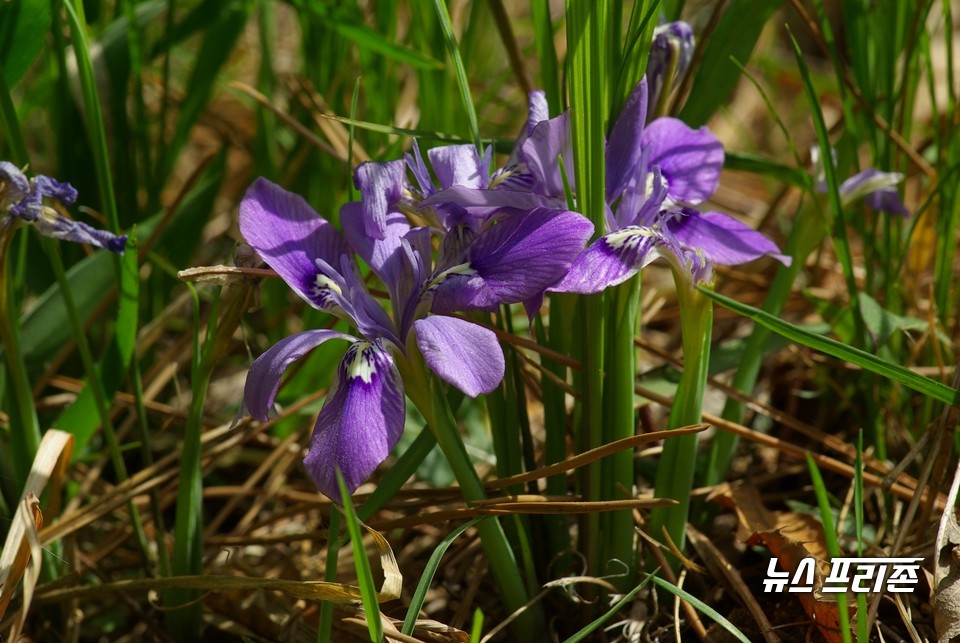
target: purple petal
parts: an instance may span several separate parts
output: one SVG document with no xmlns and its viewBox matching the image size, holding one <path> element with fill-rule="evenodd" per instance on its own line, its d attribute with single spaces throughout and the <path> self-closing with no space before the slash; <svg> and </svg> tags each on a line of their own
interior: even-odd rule
<svg viewBox="0 0 960 643">
<path fill-rule="evenodd" d="M 571 191 L 576 191 L 571 140 L 567 114 L 563 114 L 555 118 L 540 122 L 523 144 L 521 150 L 521 158 L 535 178 L 536 188 L 541 194 L 550 196 L 563 197 L 565 192 L 558 158 L 562 157 L 567 178 Z"/>
<path fill-rule="evenodd" d="M 776 244 L 764 235 L 727 215 L 717 212 L 699 212 L 690 208 L 685 208 L 682 213 L 666 218 L 666 227 L 683 246 L 701 250 L 706 258 L 714 263 L 722 265 L 735 265 L 745 263 L 767 255 L 789 266 L 792 260 L 788 255 L 782 254 Z"/>
<path fill-rule="evenodd" d="M 871 208 L 905 216 L 909 216 L 909 212 L 900 199 L 895 186 L 902 182 L 904 177 L 902 173 L 885 172 L 871 168 L 863 171 L 846 180 L 840 185 L 839 190 L 844 206 L 862 198 Z M 825 183 L 821 191 L 826 191 Z"/>
<path fill-rule="evenodd" d="M 18 167 L 12 163 L 5 161 L 0 161 L 0 195 L 4 196 L 0 204 L 0 212 L 7 210 L 14 206 L 24 199 L 30 193 L 30 184 L 28 179 Z"/>
<path fill-rule="evenodd" d="M 642 134 L 643 145 L 650 148 L 650 164 L 659 166 L 669 186 L 669 197 L 676 201 L 697 204 L 706 200 L 716 191 L 724 161 L 724 147 L 705 126 L 695 131 L 676 118 L 658 118 L 649 124 Z"/>
<path fill-rule="evenodd" d="M 628 280 L 644 267 L 660 256 L 657 251 L 657 234 L 653 229 L 639 226 L 631 226 L 599 238 L 578 257 L 562 281 L 550 291 L 586 294 L 597 293 Z"/>
<path fill-rule="evenodd" d="M 347 351 L 338 367 L 338 381 L 335 389 L 330 391 L 318 417 L 304 465 L 319 490 L 331 499 L 342 501 L 334 472 L 339 468 L 351 493 L 364 482 L 387 457 L 399 440 L 404 429 L 405 409 L 403 386 L 392 357 L 378 343 L 356 342 Z"/>
<path fill-rule="evenodd" d="M 417 321 L 413 324 L 417 345 L 431 369 L 444 381 L 455 386 L 464 393 L 472 397 L 492 392 L 499 384 L 504 376 L 504 356 L 495 334 L 490 330 L 468 321 L 452 317 L 433 315 Z"/>
<path fill-rule="evenodd" d="M 524 210 L 530 210 L 543 206 L 556 205 L 560 207 L 566 201 L 550 199 L 526 190 L 500 189 L 473 189 L 462 186 L 455 186 L 438 192 L 423 200 L 422 207 L 434 207 L 453 204 L 468 210 L 475 209 L 512 208 Z"/>
<path fill-rule="evenodd" d="M 647 108 L 647 83 L 645 77 L 635 88 L 624 105 L 608 140 L 605 156 L 606 160 L 606 200 L 612 204 L 622 193 L 630 179 L 636 172 L 642 153 L 641 137 L 643 132 Z"/>
<path fill-rule="evenodd" d="M 34 178 L 34 184 L 35 188 L 42 196 L 55 199 L 67 205 L 71 205 L 76 201 L 78 194 L 76 189 L 68 183 L 58 181 L 52 178 L 45 176 L 39 175 Z"/>
<path fill-rule="evenodd" d="M 321 273 L 316 264 L 317 258 L 334 267 L 341 265 L 339 259 L 342 254 L 350 254 L 349 247 L 336 229 L 313 210 L 303 198 L 263 178 L 259 178 L 248 189 L 239 207 L 239 223 L 242 236 L 284 280 L 299 295 L 313 306 L 325 310 L 330 310 L 329 279 L 322 278 L 323 284 L 317 282 Z"/>
<path fill-rule="evenodd" d="M 541 309 L 543 304 L 545 292 L 541 292 L 527 299 L 522 302 L 526 313 L 532 329 L 533 325 L 532 322 Z"/>
<path fill-rule="evenodd" d="M 361 202 L 365 228 L 369 236 L 379 239 L 384 237 L 387 213 L 403 198 L 405 163 L 402 159 L 383 163 L 366 162 L 355 168 L 354 181 L 362 196 Z"/>
<path fill-rule="evenodd" d="M 419 148 L 418 141 L 414 139 L 411 153 L 409 151 L 403 156 L 407 167 L 416 180 L 419 186 L 421 196 L 425 197 L 435 192 L 436 190 Z"/>
<path fill-rule="evenodd" d="M 389 286 L 396 283 L 400 275 L 402 257 L 401 240 L 412 228 L 406 217 L 401 212 L 391 211 L 385 216 L 382 239 L 372 238 L 366 233 L 364 216 L 361 203 L 351 202 L 343 205 L 340 212 L 341 223 L 349 243 L 383 282 Z"/>
<path fill-rule="evenodd" d="M 517 303 L 528 299 L 556 283 L 563 277 L 593 232 L 593 225 L 583 216 L 573 212 L 539 208 L 534 210 L 510 215 L 484 230 L 468 249 L 468 262 L 455 274 L 447 276 L 438 286 L 433 309 L 438 312 L 477 309 L 487 310 L 501 303 Z"/>
<path fill-rule="evenodd" d="M 45 236 L 90 245 L 108 250 L 122 255 L 125 249 L 127 236 L 123 235 L 118 236 L 106 231 L 94 228 L 82 222 L 71 220 L 57 214 L 44 213 L 32 223 Z"/>
<path fill-rule="evenodd" d="M 864 198 L 864 202 L 873 209 L 899 215 L 903 217 L 909 217 L 910 213 L 902 201 L 896 188 L 889 187 L 875 190 L 869 194 Z"/>
<path fill-rule="evenodd" d="M 353 337 L 339 332 L 323 329 L 304 332 L 287 337 L 275 344 L 258 358 L 251 367 L 246 380 L 244 391 L 244 405 L 252 416 L 262 421 L 266 421 L 278 390 L 283 373 L 289 365 L 317 346 L 330 339 L 343 339 L 354 341 Z"/>
<path fill-rule="evenodd" d="M 549 119 L 549 110 L 545 92 L 542 90 L 534 90 L 528 94 L 528 115 L 524 135 L 529 136 L 538 123 Z"/>
<path fill-rule="evenodd" d="M 486 188 L 490 176 L 484 171 L 483 164 L 477 150 L 476 146 L 469 144 L 436 147 L 428 150 L 427 155 L 440 183 L 441 188 L 446 188 L 454 186 L 464 186 L 470 188 Z"/>
</svg>

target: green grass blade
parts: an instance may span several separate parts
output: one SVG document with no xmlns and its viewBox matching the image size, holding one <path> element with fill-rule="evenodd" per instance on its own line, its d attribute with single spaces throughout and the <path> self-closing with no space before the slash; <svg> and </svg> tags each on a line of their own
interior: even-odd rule
<svg viewBox="0 0 960 643">
<path fill-rule="evenodd" d="M 121 262 L 121 272 L 119 286 L 119 300 L 115 339 L 124 369 L 130 365 L 135 348 L 138 326 L 140 280 L 137 245 L 137 230 L 135 226 L 129 234 L 125 253 Z"/>
<path fill-rule="evenodd" d="M 749 639 L 734 625 L 715 610 L 701 600 L 695 597 L 684 590 L 658 577 L 648 574 L 647 577 L 655 584 L 684 601 L 688 603 L 722 627 L 738 640 L 744 643 L 750 643 Z"/>
<path fill-rule="evenodd" d="M 7 86 L 12 87 L 16 85 L 42 50 L 46 36 L 51 24 L 51 2 L 47 0 L 19 0 L 15 2 L 0 3 L 0 57 L 3 79 Z"/>
<path fill-rule="evenodd" d="M 736 152 L 726 151 L 723 169 L 741 171 L 771 178 L 796 187 L 805 188 L 811 184 L 811 178 L 804 170 L 787 166 L 757 155 L 746 152 Z"/>
<path fill-rule="evenodd" d="M 602 626 L 605 622 L 614 616 L 619 610 L 636 596 L 654 577 L 648 573 L 645 579 L 638 585 L 620 599 L 605 613 L 584 627 L 572 636 L 566 639 L 563 643 L 578 643 Z"/>
<path fill-rule="evenodd" d="M 695 128 L 705 124 L 722 102 L 727 99 L 739 79 L 740 69 L 731 61 L 731 57 L 744 62 L 748 61 L 764 26 L 772 14 L 781 4 L 781 0 L 738 0 L 729 4 L 714 33 L 706 43 L 698 43 L 704 50 L 693 80 L 688 100 L 680 113 L 680 119 Z"/>
<path fill-rule="evenodd" d="M 530 5 L 531 15 L 540 66 L 540 85 L 545 92 L 551 116 L 555 116 L 561 113 L 566 105 L 560 87 L 560 81 L 559 64 L 554 43 L 554 30 L 549 0 L 531 0 Z"/>
<path fill-rule="evenodd" d="M 831 211 L 835 219 L 831 222 L 838 256 L 842 266 L 855 323 L 856 343 L 862 347 L 865 336 L 864 326 L 859 304 L 858 289 L 853 270 L 853 257 L 847 233 L 847 223 L 839 191 L 840 182 L 836 174 L 836 168 L 832 160 L 829 134 L 820 105 L 819 99 L 807 65 L 798 43 L 790 32 L 790 37 L 806 94 L 808 99 L 820 149 Z"/>
<path fill-rule="evenodd" d="M 350 538 L 356 571 L 371 642 L 378 643 L 383 640 L 383 629 L 377 597 L 377 591 L 369 561 L 367 557 L 362 538 L 362 534 L 358 519 L 350 499 L 350 494 L 339 467 L 336 471 L 338 485 L 342 498 L 346 499 L 342 507 L 344 512 L 346 525 Z"/>
<path fill-rule="evenodd" d="M 863 432 L 862 428 L 858 430 L 857 449 L 854 470 L 854 505 L 857 546 L 857 555 L 862 557 L 864 553 L 863 533 L 864 523 L 863 449 Z M 857 592 L 857 606 L 858 614 L 857 623 L 858 641 L 869 641 L 867 598 L 866 594 L 862 592 Z"/>
<path fill-rule="evenodd" d="M 110 231 L 115 233 L 119 231 L 119 220 L 104 127 L 103 116 L 91 59 L 89 44 L 87 40 L 82 0 L 68 0 L 63 3 L 72 35 L 84 105 L 84 113 L 96 175 L 101 205 Z M 119 258 L 115 258 L 115 267 L 119 273 Z"/>
<path fill-rule="evenodd" d="M 451 19 L 444 0 L 433 0 L 436 11 L 448 51 L 455 68 L 458 85 L 470 128 L 472 139 L 480 154 L 483 154 L 483 143 L 481 137 L 476 113 L 465 68 L 453 30 Z"/>
<path fill-rule="evenodd" d="M 830 506 L 828 491 L 818 468 L 811 455 L 807 453 L 806 458 L 819 508 L 824 529 L 826 548 L 831 559 L 842 556 L 833 513 Z M 839 627 L 844 643 L 851 643 L 852 637 L 846 601 L 847 596 L 846 592 L 836 594 Z"/>
<path fill-rule="evenodd" d="M 701 287 L 702 292 L 724 307 L 752 320 L 792 341 L 861 367 L 869 371 L 890 379 L 931 398 L 960 407 L 960 392 L 942 383 L 914 372 L 902 366 L 887 361 L 867 352 L 799 327 L 761 310 Z"/>
<path fill-rule="evenodd" d="M 203 526 L 202 501 L 201 440 L 204 403 L 209 382 L 209 373 L 204 372 L 200 338 L 201 326 L 199 297 L 191 283 L 186 284 L 193 297 L 193 355 L 191 369 L 192 396 L 185 429 L 177 496 L 172 563 L 172 573 L 177 576 L 195 575 L 201 573 Z M 199 638 L 202 625 L 202 604 L 198 601 L 199 593 L 195 590 L 177 589 L 169 591 L 163 602 L 169 609 L 166 615 L 169 634 L 180 640 L 193 640 Z M 215 319 L 215 313 L 211 313 L 210 319 Z"/>
<path fill-rule="evenodd" d="M 462 524 L 447 535 L 437 546 L 432 553 L 423 571 L 412 598 L 401 629 L 402 634 L 413 635 L 415 624 L 430 586 L 443 556 L 451 545 L 460 535 L 486 517 L 478 517 Z"/>
</svg>

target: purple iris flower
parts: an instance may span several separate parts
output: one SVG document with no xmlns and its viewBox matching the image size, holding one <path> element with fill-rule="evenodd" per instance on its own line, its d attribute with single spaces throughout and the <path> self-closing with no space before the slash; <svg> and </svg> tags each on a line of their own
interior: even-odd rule
<svg viewBox="0 0 960 643">
<path fill-rule="evenodd" d="M 886 172 L 870 168 L 860 172 L 844 181 L 839 187 L 841 202 L 844 207 L 861 199 L 873 209 L 907 217 L 911 214 L 902 201 L 895 186 L 903 181 L 905 175 L 894 172 Z M 815 146 L 811 150 L 811 160 L 817 181 L 815 190 L 824 193 L 828 190 L 824 175 L 819 147 Z M 835 153 L 831 149 L 831 156 L 836 165 Z"/>
<path fill-rule="evenodd" d="M 66 205 L 72 205 L 78 196 L 76 190 L 69 184 L 41 175 L 28 179 L 20 169 L 10 162 L 0 161 L 0 233 L 21 220 L 33 225 L 43 236 L 92 245 L 122 254 L 126 244 L 126 235 L 116 235 L 67 218 L 61 215 L 52 207 L 44 202 L 44 198 L 56 200 Z"/>
<path fill-rule="evenodd" d="M 317 420 L 304 465 L 322 494 L 340 499 L 334 468 L 339 467 L 352 493 L 390 453 L 403 432 L 405 414 L 403 373 L 417 368 L 418 356 L 443 380 L 471 396 L 492 392 L 504 376 L 504 356 L 493 331 L 463 319 L 431 312 L 478 310 L 521 301 L 560 279 L 592 233 L 592 225 L 578 213 L 542 210 L 523 217 L 494 217 L 474 236 L 465 235 L 445 264 L 432 265 L 431 228 L 413 226 L 397 207 L 404 199 L 403 162 L 362 165 L 355 173 L 364 201 L 345 204 L 340 217 L 352 249 L 338 231 L 299 197 L 262 178 L 252 184 L 240 204 L 240 229 L 247 242 L 310 305 L 343 318 L 357 329 L 358 337 L 331 330 L 311 330 L 288 337 L 267 350 L 251 367 L 245 387 L 245 405 L 253 416 L 266 422 L 286 367 L 323 342 L 336 338 L 350 343 Z M 354 249 L 388 288 L 390 313 L 369 295 L 355 269 Z"/>
<path fill-rule="evenodd" d="M 606 149 L 606 227 L 608 232 L 580 255 L 563 281 L 549 290 L 561 292 L 593 293 L 623 282 L 657 257 L 671 255 L 678 265 L 687 266 L 692 279 L 701 279 L 710 272 L 701 268 L 707 262 L 725 265 L 740 264 L 767 255 L 789 264 L 790 258 L 782 254 L 770 239 L 727 215 L 694 207 L 711 197 L 718 186 L 724 159 L 723 146 L 706 127 L 693 130 L 676 118 L 659 118 L 644 126 L 647 110 L 647 85 L 644 79 L 630 96 L 612 130 Z M 455 186 L 433 194 L 423 203 L 454 205 L 467 210 L 509 206 L 516 208 L 556 207 L 565 200 L 564 178 L 557 159 L 562 157 L 569 189 L 576 191 L 569 123 L 566 114 L 538 123 L 522 144 L 518 158 L 531 188 L 524 190 Z M 691 261 L 690 252 L 699 253 L 703 260 Z"/>
</svg>

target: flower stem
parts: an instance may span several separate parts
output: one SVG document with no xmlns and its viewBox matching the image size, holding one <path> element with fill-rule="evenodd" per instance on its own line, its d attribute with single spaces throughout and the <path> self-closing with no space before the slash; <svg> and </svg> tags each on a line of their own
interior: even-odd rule
<svg viewBox="0 0 960 643">
<path fill-rule="evenodd" d="M 449 405 L 444 387 L 438 379 L 427 375 L 424 364 L 402 364 L 401 369 L 408 394 L 427 421 L 457 479 L 464 498 L 468 503 L 484 499 L 486 495 L 483 485 L 470 460 Z M 490 568 L 498 585 L 505 608 L 510 614 L 527 604 L 528 598 L 524 582 L 520 574 L 518 564 L 499 520 L 486 520 L 479 523 L 477 527 Z M 541 606 L 535 604 L 523 612 L 515 621 L 518 640 L 538 640 L 545 627 Z M 427 389 L 410 381 L 412 375 L 422 384 L 428 379 Z"/>
<path fill-rule="evenodd" d="M 791 266 L 781 266 L 773 278 L 762 310 L 778 317 L 790 295 L 792 286 L 811 252 L 818 246 L 826 233 L 822 212 L 814 203 L 799 212 L 787 244 L 787 252 L 792 258 Z M 738 391 L 749 394 L 753 390 L 772 331 L 757 324 L 748 338 L 731 386 Z M 715 485 L 725 478 L 738 443 L 738 437 L 731 433 L 719 432 L 712 441 L 704 481 L 705 485 Z M 722 418 L 741 424 L 744 416 L 744 404 L 733 398 L 728 398 L 723 409 Z"/>
<path fill-rule="evenodd" d="M 604 444 L 634 435 L 635 430 L 634 397 L 636 360 L 634 343 L 640 290 L 640 279 L 636 277 L 608 292 L 609 320 L 606 363 L 607 381 L 604 391 Z M 634 523 L 632 510 L 605 513 L 603 562 L 618 560 L 627 565 L 628 573 L 617 580 L 624 592 L 635 584 L 634 545 Z M 621 499 L 632 494 L 634 483 L 634 454 L 632 450 L 623 450 L 612 456 L 604 470 L 603 499 Z"/>
<path fill-rule="evenodd" d="M 8 251 L 13 235 L 14 225 L 0 232 L 0 336 L 12 390 L 10 444 L 12 456 L 13 473 L 17 481 L 17 493 L 26 480 L 41 440 L 41 432 L 32 394 L 31 386 L 20 348 L 18 324 L 19 316 L 11 307 L 11 285 L 8 281 Z M 17 505 L 19 496 L 6 499 L 13 508 Z"/>
<path fill-rule="evenodd" d="M 669 428 L 678 428 L 700 422 L 709 362 L 713 312 L 712 301 L 698 291 L 689 276 L 684 277 L 675 274 L 680 310 L 684 366 L 669 418 Z M 690 501 L 690 493 L 693 486 L 697 448 L 697 434 L 666 439 L 658 468 L 655 484 L 655 497 L 672 498 L 679 502 L 676 506 L 655 508 L 651 513 L 650 534 L 660 540 L 664 528 L 678 548 L 683 549 Z M 673 558 L 674 565 L 680 562 Z"/>
</svg>

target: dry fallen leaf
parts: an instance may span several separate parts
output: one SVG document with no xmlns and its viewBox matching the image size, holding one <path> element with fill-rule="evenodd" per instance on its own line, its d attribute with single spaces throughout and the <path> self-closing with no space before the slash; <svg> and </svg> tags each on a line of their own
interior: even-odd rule
<svg viewBox="0 0 960 643">
<path fill-rule="evenodd" d="M 50 428 L 44 435 L 38 449 L 0 556 L 0 618 L 1 620 L 19 583 L 23 578 L 23 596 L 20 618 L 15 622 L 10 634 L 10 640 L 16 640 L 23 628 L 39 577 L 42 552 L 38 533 L 43 521 L 38 499 L 49 483 L 51 487 L 49 513 L 55 517 L 59 512 L 59 494 L 61 483 L 73 452 L 73 436 L 65 432 Z"/>
<path fill-rule="evenodd" d="M 803 560 L 811 557 L 815 559 L 813 592 L 795 594 L 828 643 L 841 643 L 841 638 L 837 605 L 833 600 L 819 600 L 817 593 L 829 571 L 829 555 L 826 548 L 823 526 L 814 517 L 804 513 L 771 511 L 764 506 L 759 491 L 754 487 L 747 485 L 734 487 L 728 484 L 722 484 L 711 494 L 710 499 L 734 511 L 738 520 L 737 539 L 746 544 L 760 544 L 767 548 L 778 560 L 780 568 L 793 578 Z"/>
<path fill-rule="evenodd" d="M 934 618 L 939 643 L 946 643 L 960 636 L 960 555 L 960 525 L 956 517 L 956 504 L 958 492 L 960 488 L 960 465 L 958 465 L 948 497 L 947 508 L 944 512 L 939 527 L 935 547 L 936 555 L 934 571 Z"/>
</svg>

